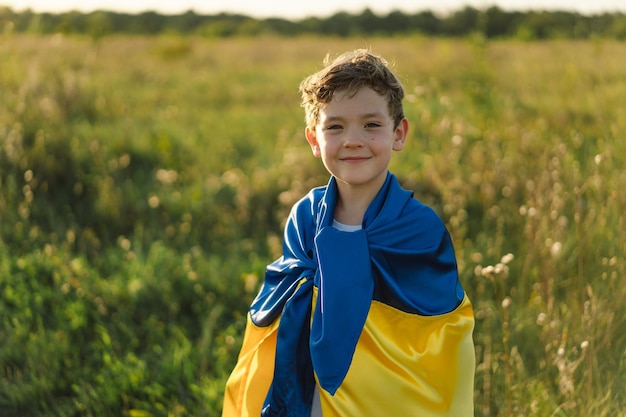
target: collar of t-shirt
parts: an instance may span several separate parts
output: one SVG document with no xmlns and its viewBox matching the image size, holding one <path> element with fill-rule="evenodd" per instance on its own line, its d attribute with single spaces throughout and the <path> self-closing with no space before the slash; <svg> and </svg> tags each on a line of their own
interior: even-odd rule
<svg viewBox="0 0 626 417">
<path fill-rule="evenodd" d="M 334 219 L 333 218 L 333 222 L 332 226 L 337 229 L 344 232 L 354 232 L 362 229 L 362 225 L 349 225 L 341 223 Z"/>
</svg>

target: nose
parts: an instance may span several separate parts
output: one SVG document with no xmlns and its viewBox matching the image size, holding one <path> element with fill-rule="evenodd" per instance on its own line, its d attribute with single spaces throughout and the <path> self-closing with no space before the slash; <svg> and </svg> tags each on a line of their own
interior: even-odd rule
<svg viewBox="0 0 626 417">
<path fill-rule="evenodd" d="M 344 147 L 359 147 L 363 146 L 364 141 L 366 140 L 365 133 L 362 129 L 354 128 L 350 128 L 346 133 L 344 143 Z"/>
</svg>

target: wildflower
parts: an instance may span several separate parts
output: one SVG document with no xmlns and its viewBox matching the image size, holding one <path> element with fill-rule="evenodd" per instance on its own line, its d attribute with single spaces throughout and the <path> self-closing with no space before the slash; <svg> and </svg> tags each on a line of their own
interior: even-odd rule
<svg viewBox="0 0 626 417">
<path fill-rule="evenodd" d="M 118 239 L 118 243 L 121 248 L 126 251 L 130 250 L 131 246 L 131 242 L 127 238 L 123 236 L 119 236 Z"/>
<path fill-rule="evenodd" d="M 153 195 L 148 199 L 148 203 L 151 208 L 156 208 L 159 206 L 160 202 L 158 197 L 154 195 Z"/>
<path fill-rule="evenodd" d="M 496 263 L 494 270 L 496 275 L 501 276 L 503 277 L 501 278 L 506 278 L 508 275 L 508 270 L 509 272 L 508 266 L 502 263 L 498 263 L 497 265 Z"/>
<path fill-rule="evenodd" d="M 505 265 L 509 263 L 514 259 L 514 255 L 511 253 L 509 253 L 505 255 L 501 258 L 501 263 Z"/>
<path fill-rule="evenodd" d="M 174 170 L 158 169 L 155 175 L 157 180 L 163 184 L 170 184 L 174 183 L 178 179 L 178 175 L 177 171 Z"/>
<path fill-rule="evenodd" d="M 488 278 L 493 277 L 495 274 L 495 269 L 494 267 L 490 265 L 481 269 L 481 275 Z"/>
<path fill-rule="evenodd" d="M 536 322 L 539 325 L 544 325 L 546 322 L 547 315 L 546 314 L 542 312 L 543 313 L 539 313 L 537 317 Z"/>
<path fill-rule="evenodd" d="M 479 265 L 478 265 L 474 268 L 474 272 L 475 276 L 482 276 L 482 267 Z"/>
<path fill-rule="evenodd" d="M 594 161 L 596 165 L 600 165 L 603 159 L 603 156 L 599 154 L 598 154 L 594 156 Z"/>
</svg>

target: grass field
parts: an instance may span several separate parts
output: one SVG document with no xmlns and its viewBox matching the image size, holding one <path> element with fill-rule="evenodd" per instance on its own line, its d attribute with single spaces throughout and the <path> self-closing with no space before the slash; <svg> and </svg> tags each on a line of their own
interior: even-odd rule
<svg viewBox="0 0 626 417">
<path fill-rule="evenodd" d="M 306 38 L 207 39 L 188 37 L 107 37 L 97 41 L 76 37 L 0 35 L 0 395 L 1 416 L 219 416 L 224 382 L 236 360 L 248 305 L 260 283 L 265 265 L 278 255 L 283 222 L 291 204 L 311 187 L 327 183 L 327 174 L 310 153 L 303 136 L 304 121 L 297 90 L 300 79 L 321 67 L 323 56 L 365 46 L 391 60 L 408 90 L 404 109 L 412 125 L 404 152 L 394 154 L 393 172 L 443 217 L 454 239 L 462 282 L 474 304 L 476 319 L 476 416 L 626 416 L 626 162 L 626 44 L 607 40 L 531 42 L 410 38 L 354 39 Z"/>
</svg>

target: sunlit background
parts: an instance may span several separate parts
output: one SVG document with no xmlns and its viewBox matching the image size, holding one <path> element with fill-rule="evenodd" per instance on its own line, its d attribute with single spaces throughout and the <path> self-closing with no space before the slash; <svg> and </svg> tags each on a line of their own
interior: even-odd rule
<svg viewBox="0 0 626 417">
<path fill-rule="evenodd" d="M 339 2 L 332 0 L 323 0 L 308 2 L 286 2 L 282 0 L 265 1 L 261 2 L 254 0 L 216 0 L 208 2 L 203 0 L 186 0 L 174 2 L 163 0 L 139 0 L 131 2 L 124 0 L 0 0 L 0 4 L 17 10 L 30 9 L 37 12 L 54 12 L 74 10 L 86 12 L 96 10 L 111 10 L 135 13 L 148 10 L 171 14 L 192 10 L 198 13 L 214 14 L 224 12 L 245 14 L 256 17 L 267 17 L 272 16 L 290 18 L 299 18 L 307 16 L 326 16 L 339 11 L 358 12 L 368 8 L 377 13 L 386 13 L 393 10 L 400 10 L 406 12 L 414 12 L 426 10 L 442 13 L 458 10 L 466 6 L 481 8 L 487 8 L 495 5 L 505 10 L 562 10 L 590 14 L 610 12 L 626 11 L 626 2 L 622 0 L 443 0 L 393 0 L 384 2 L 369 0 L 346 0 Z"/>
</svg>

